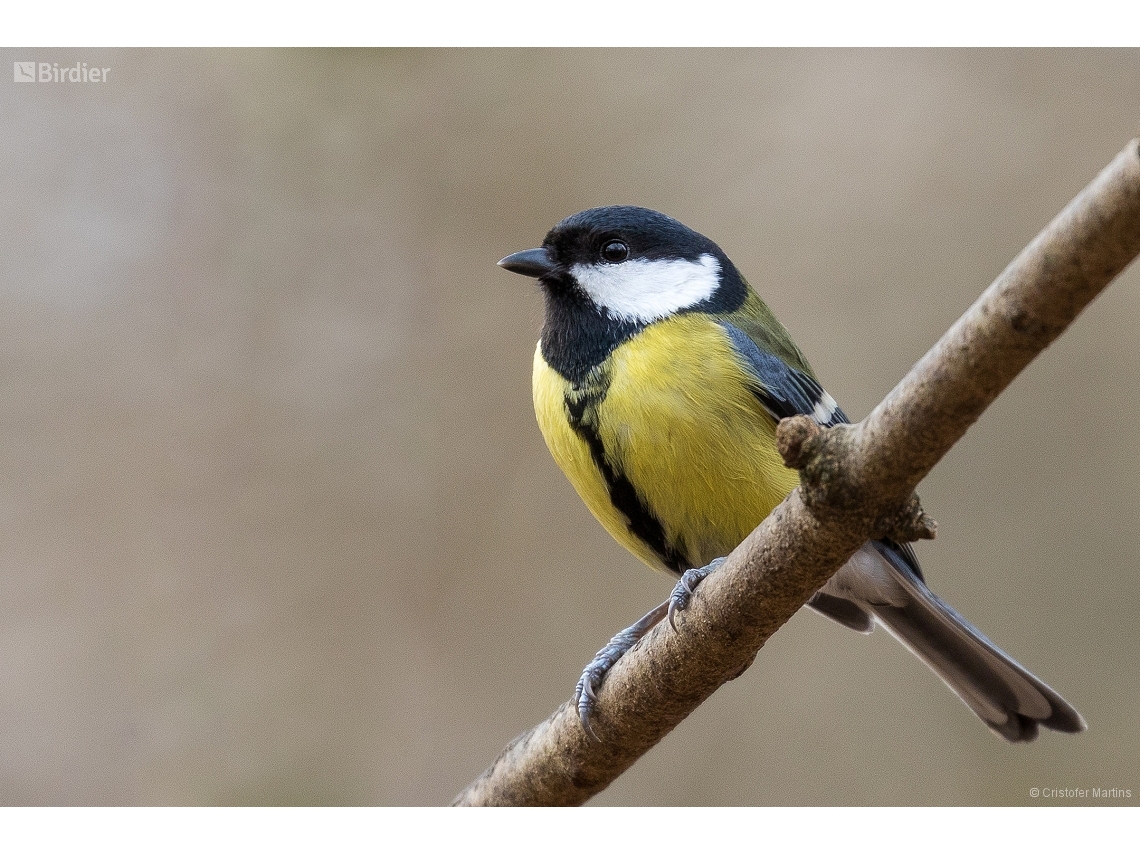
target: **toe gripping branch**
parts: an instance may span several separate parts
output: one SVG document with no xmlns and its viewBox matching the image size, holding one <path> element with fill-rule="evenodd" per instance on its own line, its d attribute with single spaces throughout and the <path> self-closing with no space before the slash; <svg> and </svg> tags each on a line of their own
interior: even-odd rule
<svg viewBox="0 0 1140 855">
<path fill-rule="evenodd" d="M 687 609 L 696 588 L 700 583 L 724 563 L 725 557 L 715 559 L 704 567 L 687 570 L 673 588 L 668 604 L 667 618 L 673 630 L 677 630 L 675 619 L 676 614 Z"/>
</svg>

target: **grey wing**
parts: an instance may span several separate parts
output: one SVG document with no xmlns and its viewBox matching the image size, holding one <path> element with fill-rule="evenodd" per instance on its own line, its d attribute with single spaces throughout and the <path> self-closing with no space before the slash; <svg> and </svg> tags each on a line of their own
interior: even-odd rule
<svg viewBox="0 0 1140 855">
<path fill-rule="evenodd" d="M 782 361 L 780 357 L 761 349 L 744 331 L 725 321 L 720 321 L 738 354 L 743 358 L 757 381 L 754 393 L 763 407 L 776 421 L 796 415 L 808 415 L 824 428 L 849 422 L 835 401 L 812 376 Z M 845 626 L 862 633 L 871 633 L 874 623 L 872 614 L 850 600 L 819 592 L 806 603 L 813 609 Z M 888 545 L 899 550 L 905 563 L 911 566 L 922 579 L 916 558 L 909 546 L 901 547 L 893 543 Z"/>
<path fill-rule="evenodd" d="M 796 415 L 808 415 L 824 428 L 847 423 L 848 419 L 832 397 L 823 389 L 814 377 L 790 365 L 774 354 L 764 351 L 744 332 L 723 319 L 720 323 L 726 331 L 734 347 L 750 369 L 757 382 L 754 393 L 763 407 L 776 421 Z"/>
</svg>

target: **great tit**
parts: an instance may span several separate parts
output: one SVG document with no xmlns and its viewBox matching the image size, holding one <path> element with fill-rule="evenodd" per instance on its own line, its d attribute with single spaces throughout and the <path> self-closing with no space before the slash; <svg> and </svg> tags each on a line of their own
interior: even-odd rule
<svg viewBox="0 0 1140 855">
<path fill-rule="evenodd" d="M 681 577 L 668 604 L 669 620 L 693 590 L 798 484 L 798 473 L 784 465 L 774 440 L 779 419 L 803 413 L 825 428 L 849 421 L 780 323 L 716 243 L 662 213 L 632 205 L 593 208 L 565 218 L 548 232 L 540 248 L 515 253 L 498 262 L 506 270 L 537 279 L 545 300 L 545 318 L 533 363 L 532 390 L 537 420 L 549 450 L 589 509 L 617 541 L 649 566 Z M 881 539 L 867 543 L 807 602 L 811 608 L 858 632 L 869 633 L 878 623 L 927 664 L 991 730 L 1012 743 L 1034 740 L 1040 725 L 1062 732 L 1080 732 L 1087 726 L 1078 712 L 1055 691 L 1020 665 L 928 589 L 914 551 L 907 545 Z M 578 710 L 587 732 L 596 689 L 610 666 L 666 613 L 662 605 L 613 639 L 586 668 L 577 687 Z"/>
</svg>

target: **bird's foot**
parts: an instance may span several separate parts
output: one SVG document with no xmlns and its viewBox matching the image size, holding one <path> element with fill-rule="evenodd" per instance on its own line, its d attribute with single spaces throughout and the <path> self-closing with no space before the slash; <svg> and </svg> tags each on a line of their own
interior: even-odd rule
<svg viewBox="0 0 1140 855">
<path fill-rule="evenodd" d="M 596 691 L 601 685 L 606 675 L 613 665 L 656 625 L 664 617 L 669 605 L 668 600 L 649 612 L 633 625 L 623 630 L 613 637 L 608 644 L 598 652 L 584 670 L 576 685 L 574 701 L 584 731 L 592 738 L 598 740 L 590 725 L 590 718 L 597 702 Z"/>
<path fill-rule="evenodd" d="M 704 567 L 686 570 L 674 587 L 668 603 L 667 617 L 671 627 L 676 631 L 675 614 L 688 608 L 692 596 L 697 586 L 708 576 L 724 563 L 725 558 L 721 557 L 714 560 Z"/>
</svg>

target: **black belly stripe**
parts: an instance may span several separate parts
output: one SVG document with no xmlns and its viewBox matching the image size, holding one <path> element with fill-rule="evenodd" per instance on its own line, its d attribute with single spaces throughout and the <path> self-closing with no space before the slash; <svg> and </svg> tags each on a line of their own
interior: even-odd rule
<svg viewBox="0 0 1140 855">
<path fill-rule="evenodd" d="M 587 408 L 594 409 L 605 396 L 604 388 L 600 393 L 586 394 L 574 399 L 565 397 L 570 423 L 575 431 L 587 444 L 594 462 L 606 483 L 611 502 L 627 518 L 629 530 L 654 551 L 664 564 L 679 575 L 691 567 L 684 557 L 667 539 L 662 524 L 641 500 L 632 484 L 626 476 L 611 465 L 607 457 L 604 445 L 593 425 L 583 418 Z"/>
</svg>

